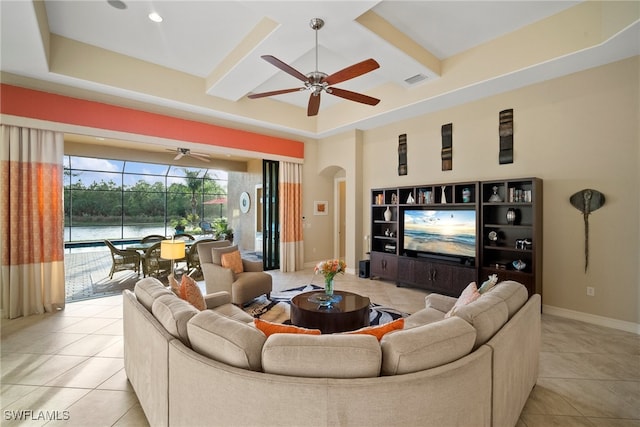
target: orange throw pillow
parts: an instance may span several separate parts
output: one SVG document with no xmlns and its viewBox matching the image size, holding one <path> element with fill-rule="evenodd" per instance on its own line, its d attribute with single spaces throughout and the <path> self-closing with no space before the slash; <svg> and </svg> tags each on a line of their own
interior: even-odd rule
<svg viewBox="0 0 640 427">
<path fill-rule="evenodd" d="M 231 269 L 235 274 L 242 273 L 243 271 L 243 266 L 241 256 L 238 250 L 228 253 L 222 254 L 221 259 L 221 264 L 223 267 Z"/>
<path fill-rule="evenodd" d="M 309 329 L 295 326 L 291 325 L 285 325 L 262 320 L 260 319 L 254 319 L 254 323 L 257 328 L 261 331 L 268 337 L 273 334 L 280 333 L 294 333 L 298 334 L 319 335 L 322 333 L 319 329 Z"/>
<path fill-rule="evenodd" d="M 355 331 L 347 332 L 347 334 L 367 334 L 375 336 L 379 342 L 385 334 L 395 330 L 403 329 L 404 325 L 404 318 L 400 318 L 382 325 L 374 326 L 364 327 Z"/>
<path fill-rule="evenodd" d="M 206 304 L 203 296 L 200 289 L 194 279 L 190 277 L 185 274 L 182 278 L 180 286 L 180 297 L 193 305 L 197 309 L 201 311 L 206 309 Z"/>
</svg>

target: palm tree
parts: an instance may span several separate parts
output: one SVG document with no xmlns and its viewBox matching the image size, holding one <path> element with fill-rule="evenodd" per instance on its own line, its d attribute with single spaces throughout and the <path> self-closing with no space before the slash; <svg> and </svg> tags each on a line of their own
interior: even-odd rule
<svg viewBox="0 0 640 427">
<path fill-rule="evenodd" d="M 186 169 L 183 169 L 187 183 L 187 186 L 191 192 L 192 196 L 191 201 L 191 212 L 194 217 L 197 215 L 197 204 L 196 193 L 200 193 L 203 183 L 202 177 L 199 177 L 200 171 L 198 170 L 191 171 Z"/>
</svg>

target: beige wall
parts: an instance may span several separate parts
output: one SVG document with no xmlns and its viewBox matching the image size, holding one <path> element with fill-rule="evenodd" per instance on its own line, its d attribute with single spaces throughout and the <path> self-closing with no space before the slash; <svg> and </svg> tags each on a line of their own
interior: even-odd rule
<svg viewBox="0 0 640 427">
<path fill-rule="evenodd" d="M 333 174 L 341 169 L 336 165 L 330 170 L 325 170 L 320 166 L 321 160 L 319 156 L 319 142 L 310 140 L 305 142 L 305 162 L 303 166 L 302 190 L 303 210 L 304 263 L 308 266 L 333 256 L 333 237 L 332 232 L 334 225 L 334 217 L 335 207 L 333 203 Z M 314 215 L 314 201 L 328 201 L 328 215 Z"/>
<path fill-rule="evenodd" d="M 362 190 L 356 193 L 362 206 L 355 230 L 351 233 L 357 242 L 369 233 L 369 189 L 377 187 L 535 176 L 544 179 L 543 270 L 543 301 L 545 305 L 638 324 L 640 320 L 639 263 L 640 246 L 639 171 L 639 58 L 630 59 L 538 84 L 446 110 L 399 122 L 362 133 L 362 158 L 354 159 L 351 154 L 358 153 L 359 135 L 351 133 L 319 141 L 317 159 L 305 152 L 306 165 L 321 171 L 336 165 L 345 169 L 349 182 L 350 172 L 361 168 Z M 588 272 L 584 273 L 584 228 L 581 214 L 568 203 L 569 196 L 585 188 L 593 188 L 605 194 L 607 204 L 590 216 L 590 264 Z M 498 165 L 498 112 L 507 108 L 514 108 L 514 164 Z M 453 171 L 441 172 L 441 125 L 453 122 Z M 399 177 L 397 173 L 397 141 L 402 132 L 408 136 L 408 175 Z M 346 251 L 354 251 L 351 259 L 362 258 L 364 249 L 352 243 Z M 586 297 L 586 286 L 595 287 L 595 297 Z M 316 192 L 314 182 L 304 186 L 306 191 Z M 317 192 L 329 191 L 323 183 Z"/>
<path fill-rule="evenodd" d="M 326 197 L 319 200 L 328 200 L 330 208 L 328 217 L 313 216 L 314 222 L 321 226 L 323 231 L 323 239 L 322 252 L 311 253 L 306 259 L 315 261 L 339 256 L 337 248 L 333 243 L 338 234 L 335 227 L 336 215 L 335 178 L 345 178 L 346 188 L 346 218 L 345 260 L 347 264 L 347 271 L 353 273 L 357 272 L 357 263 L 363 256 L 362 236 L 359 232 L 362 228 L 362 208 L 361 195 L 363 191 L 362 182 L 362 131 L 353 131 L 325 139 L 317 143 L 317 156 L 312 156 L 305 149 L 305 169 L 315 171 L 316 176 L 312 178 L 312 183 L 321 180 Z M 312 193 L 317 194 L 314 187 Z M 354 234 L 351 230 L 357 230 Z"/>
<path fill-rule="evenodd" d="M 245 250 L 253 251 L 255 247 L 256 213 L 258 206 L 255 199 L 255 187 L 262 184 L 262 161 L 256 159 L 247 162 L 247 173 L 229 172 L 228 191 L 227 200 L 228 220 L 230 225 L 234 231 L 234 243 L 238 245 L 240 249 Z M 250 197 L 250 210 L 246 213 L 240 212 L 239 200 L 241 192 L 247 192 Z"/>
</svg>

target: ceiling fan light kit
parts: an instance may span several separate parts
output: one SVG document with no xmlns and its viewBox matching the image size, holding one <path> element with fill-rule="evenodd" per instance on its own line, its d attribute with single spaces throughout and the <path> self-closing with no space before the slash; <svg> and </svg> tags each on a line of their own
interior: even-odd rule
<svg viewBox="0 0 640 427">
<path fill-rule="evenodd" d="M 261 58 L 283 71 L 300 80 L 304 83 L 304 87 L 278 90 L 247 95 L 250 99 L 254 99 L 307 90 L 311 90 L 307 111 L 307 116 L 314 116 L 318 114 L 322 92 L 343 98 L 352 101 L 374 106 L 378 104 L 381 100 L 363 94 L 330 86 L 355 78 L 379 68 L 379 64 L 371 58 L 345 68 L 330 75 L 318 70 L 318 30 L 324 26 L 324 21 L 319 18 L 312 18 L 309 25 L 315 32 L 315 52 L 316 66 L 314 71 L 305 75 L 271 55 L 263 55 Z"/>
<path fill-rule="evenodd" d="M 202 161 L 206 162 L 210 162 L 208 154 L 200 153 L 194 153 L 189 149 L 180 147 L 174 150 L 172 149 L 167 149 L 167 151 L 174 152 L 178 152 L 174 158 L 175 161 L 179 160 L 185 156 L 195 158 Z"/>
</svg>

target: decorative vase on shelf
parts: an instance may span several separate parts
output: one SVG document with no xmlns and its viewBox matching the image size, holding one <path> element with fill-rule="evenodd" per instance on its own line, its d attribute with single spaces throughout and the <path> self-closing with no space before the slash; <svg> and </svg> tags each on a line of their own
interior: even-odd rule
<svg viewBox="0 0 640 427">
<path fill-rule="evenodd" d="M 493 186 L 492 188 L 493 192 L 488 201 L 491 202 L 502 202 L 502 200 L 498 194 L 498 188 L 497 186 Z"/>
<path fill-rule="evenodd" d="M 507 210 L 506 216 L 507 222 L 509 225 L 513 225 L 515 223 L 516 217 L 516 213 L 514 209 L 511 208 Z"/>
<path fill-rule="evenodd" d="M 465 204 L 466 203 L 470 202 L 471 198 L 471 190 L 470 192 L 469 188 L 464 188 L 462 192 L 462 200 Z"/>
<path fill-rule="evenodd" d="M 386 209 L 384 212 L 384 218 L 386 222 L 391 221 L 392 215 L 392 213 L 388 205 Z"/>
<path fill-rule="evenodd" d="M 526 267 L 526 263 L 521 260 L 517 260 L 512 262 L 513 267 L 517 270 L 520 271 L 524 270 Z"/>
<path fill-rule="evenodd" d="M 333 277 L 326 277 L 325 280 L 325 295 L 329 296 L 333 296 L 334 288 L 334 284 Z"/>
</svg>

